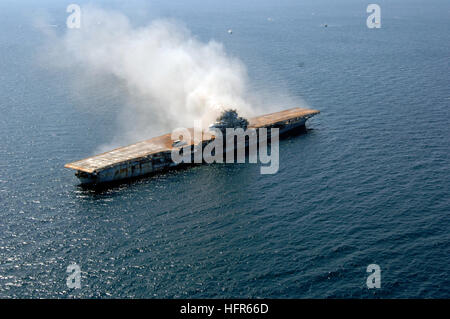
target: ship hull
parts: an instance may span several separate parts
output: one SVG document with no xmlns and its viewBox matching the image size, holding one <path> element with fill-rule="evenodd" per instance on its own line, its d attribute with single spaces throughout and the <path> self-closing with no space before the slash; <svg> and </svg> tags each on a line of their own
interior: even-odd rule
<svg viewBox="0 0 450 319">
<path fill-rule="evenodd" d="M 172 161 L 171 154 L 171 148 L 172 142 L 169 134 L 163 136 L 139 143 L 123 148 L 118 149 L 73 163 L 66 164 L 66 167 L 77 170 L 75 174 L 82 185 L 95 185 L 137 178 L 176 167 L 181 165 Z M 299 109 L 305 114 L 301 116 L 287 116 L 281 117 L 281 112 L 267 115 L 253 119 L 253 125 L 248 127 L 255 128 L 267 128 L 269 133 L 271 128 L 278 128 L 280 136 L 284 136 L 296 131 L 304 130 L 307 119 L 320 112 L 312 110 Z M 143 153 L 139 153 L 135 156 L 128 154 L 136 149 L 157 145 L 159 141 L 158 148 L 154 151 Z M 203 142 L 203 147 L 211 140 L 210 138 Z M 123 156 L 124 160 L 117 160 L 118 156 Z M 284 111 L 285 112 L 292 112 L 292 110 Z"/>
<path fill-rule="evenodd" d="M 172 161 L 166 161 L 158 163 L 151 160 L 136 160 L 119 165 L 113 166 L 94 173 L 89 173 L 78 171 L 74 174 L 79 178 L 81 184 L 96 184 L 112 182 L 128 179 L 136 178 L 174 167 L 178 165 Z"/>
</svg>

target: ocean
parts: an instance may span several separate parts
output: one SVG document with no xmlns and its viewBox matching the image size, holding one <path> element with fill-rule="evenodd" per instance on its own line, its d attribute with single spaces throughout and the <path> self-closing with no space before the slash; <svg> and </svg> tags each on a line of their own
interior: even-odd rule
<svg viewBox="0 0 450 319">
<path fill-rule="evenodd" d="M 274 175 L 261 175 L 257 164 L 206 165 L 170 171 L 96 190 L 81 188 L 74 174 L 63 165 L 94 154 L 99 146 L 109 143 L 117 130 L 117 113 L 123 101 L 117 98 L 114 87 L 100 87 L 93 81 L 85 84 L 93 89 L 88 96 L 77 96 L 69 72 L 44 66 L 41 61 L 46 35 L 35 25 L 36 17 L 45 16 L 56 32 L 65 33 L 68 3 L 57 1 L 1 1 L 0 7 L 0 298 L 450 298 L 450 36 L 450 2 L 442 0 L 420 1 L 415 0 L 377 1 L 381 9 L 381 29 L 367 28 L 367 2 L 354 0 L 338 1 L 215 1 L 185 0 L 140 2 L 98 1 L 97 6 L 123 12 L 138 26 L 160 17 L 182 22 L 201 41 L 215 40 L 222 43 L 227 53 L 245 63 L 252 88 L 269 96 L 276 94 L 298 98 L 306 106 L 322 112 L 307 122 L 308 132 L 280 141 L 280 170 Z M 366 268 L 373 263 L 381 268 L 381 289 L 368 289 Z M 75 262 L 81 268 L 81 289 L 67 287 L 67 267 Z"/>
</svg>

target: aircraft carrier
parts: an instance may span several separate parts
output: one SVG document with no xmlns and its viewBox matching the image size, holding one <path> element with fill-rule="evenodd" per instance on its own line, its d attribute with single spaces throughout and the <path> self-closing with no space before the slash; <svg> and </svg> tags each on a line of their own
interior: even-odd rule
<svg viewBox="0 0 450 319">
<path fill-rule="evenodd" d="M 171 133 L 156 137 L 127 146 L 118 148 L 104 153 L 66 164 L 65 167 L 76 171 L 75 175 L 79 178 L 81 184 L 98 184 L 143 176 L 179 165 L 172 160 L 171 156 L 172 150 L 182 147 L 191 147 L 195 146 L 193 141 L 189 144 L 178 145 L 172 139 Z M 304 127 L 306 120 L 320 112 L 316 110 L 301 108 L 294 108 L 286 110 L 268 114 L 248 119 L 248 128 L 279 128 L 280 134 L 285 134 L 292 130 Z M 204 131 L 202 138 L 203 146 L 215 137 L 210 131 Z M 189 131 L 194 136 L 192 127 Z"/>
</svg>

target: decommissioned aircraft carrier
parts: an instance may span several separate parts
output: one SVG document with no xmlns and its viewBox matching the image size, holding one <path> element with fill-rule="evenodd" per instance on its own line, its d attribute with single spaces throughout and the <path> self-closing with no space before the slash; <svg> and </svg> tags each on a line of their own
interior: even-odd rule
<svg viewBox="0 0 450 319">
<path fill-rule="evenodd" d="M 190 145 L 186 144 L 179 146 L 172 140 L 172 135 L 170 133 L 127 146 L 118 148 L 104 153 L 66 164 L 64 167 L 76 170 L 75 174 L 80 180 L 81 184 L 97 184 L 138 177 L 179 165 L 172 160 L 171 156 L 172 150 L 182 147 L 191 147 L 195 145 L 193 140 Z M 279 128 L 279 133 L 283 134 L 296 129 L 304 127 L 306 120 L 320 112 L 316 110 L 301 108 L 294 108 L 286 110 L 268 114 L 248 119 L 248 128 Z M 204 131 L 202 141 L 204 143 L 210 141 L 214 136 L 209 131 Z M 193 137 L 193 129 L 189 129 Z"/>
</svg>

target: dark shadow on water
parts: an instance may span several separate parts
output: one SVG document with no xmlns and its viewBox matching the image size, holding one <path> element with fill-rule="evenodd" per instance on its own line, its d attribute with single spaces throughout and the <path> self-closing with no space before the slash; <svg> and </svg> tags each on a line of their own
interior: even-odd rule
<svg viewBox="0 0 450 319">
<path fill-rule="evenodd" d="M 286 133 L 282 134 L 281 135 L 280 137 L 284 139 L 292 137 L 296 137 L 307 133 L 309 131 L 313 129 L 309 129 L 304 126 L 300 126 L 302 127 L 296 128 Z"/>
<path fill-rule="evenodd" d="M 201 164 L 182 164 L 172 168 L 166 168 L 159 171 L 135 177 L 133 177 L 116 181 L 106 182 L 99 184 L 78 184 L 77 187 L 85 194 L 96 195 L 100 195 L 111 194 L 111 192 L 140 185 L 147 180 L 155 179 L 159 177 L 165 176 L 170 173 L 176 171 L 180 172 L 185 171 Z"/>
</svg>

